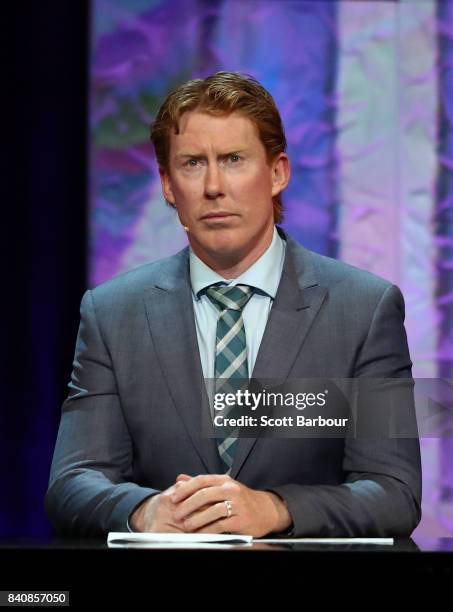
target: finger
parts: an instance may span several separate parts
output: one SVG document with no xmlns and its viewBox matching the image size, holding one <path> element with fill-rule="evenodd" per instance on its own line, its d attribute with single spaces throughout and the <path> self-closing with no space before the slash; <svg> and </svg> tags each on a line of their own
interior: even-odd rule
<svg viewBox="0 0 453 612">
<path fill-rule="evenodd" d="M 224 503 L 220 502 L 209 506 L 202 510 L 191 514 L 188 518 L 183 521 L 184 529 L 189 532 L 192 532 L 208 526 L 212 523 L 222 521 L 227 515 L 227 510 Z"/>
<path fill-rule="evenodd" d="M 186 533 L 186 532 L 183 527 L 175 525 L 170 522 L 168 523 L 162 523 L 162 525 L 157 524 L 153 530 L 153 531 L 157 533 Z"/>
<path fill-rule="evenodd" d="M 174 510 L 171 511 L 172 519 L 173 523 L 177 524 L 179 526 L 184 529 L 184 520 L 186 519 L 180 519 L 175 516 L 175 514 Z M 201 507 L 200 507 L 198 511 L 202 511 L 207 510 L 210 506 L 211 505 L 206 505 Z"/>
<path fill-rule="evenodd" d="M 189 497 L 176 504 L 177 507 L 174 513 L 175 520 L 182 520 L 188 517 L 195 512 L 199 512 L 204 506 L 211 506 L 219 502 L 223 503 L 227 499 L 228 492 L 221 486 L 211 486 L 199 490 Z"/>
<path fill-rule="evenodd" d="M 170 495 L 177 489 L 176 485 L 180 482 L 184 482 L 191 479 L 193 477 L 191 476 L 183 473 L 178 475 L 176 479 L 174 484 L 168 488 L 165 492 L 167 497 L 169 498 L 169 501 L 171 501 Z"/>
<path fill-rule="evenodd" d="M 228 519 L 222 519 L 214 522 L 199 529 L 197 529 L 195 533 L 211 533 L 215 534 L 224 533 L 241 533 L 239 529 L 235 525 L 232 518 Z"/>
<path fill-rule="evenodd" d="M 178 503 L 194 494 L 197 491 L 203 488 L 214 486 L 222 484 L 228 480 L 231 480 L 229 476 L 223 475 L 217 475 L 200 475 L 192 478 L 184 482 L 178 482 L 177 486 L 171 496 L 171 501 L 174 503 Z"/>
</svg>

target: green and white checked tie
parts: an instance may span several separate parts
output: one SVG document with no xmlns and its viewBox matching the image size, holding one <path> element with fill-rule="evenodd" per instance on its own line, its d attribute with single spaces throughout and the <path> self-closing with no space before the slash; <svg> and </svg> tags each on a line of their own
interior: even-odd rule
<svg viewBox="0 0 453 612">
<path fill-rule="evenodd" d="M 215 393 L 234 393 L 238 390 L 246 387 L 248 383 L 248 371 L 245 329 L 242 314 L 243 309 L 253 294 L 253 288 L 245 285 L 229 286 L 220 286 L 216 285 L 208 288 L 206 292 L 210 300 L 220 311 L 217 325 L 216 340 L 215 373 Z M 231 468 L 238 441 L 238 428 L 231 428 L 225 427 L 221 432 L 221 437 L 216 438 L 220 456 L 224 463 L 227 471 Z M 234 417 L 239 416 L 237 406 L 230 406 L 223 410 L 223 417 Z"/>
</svg>

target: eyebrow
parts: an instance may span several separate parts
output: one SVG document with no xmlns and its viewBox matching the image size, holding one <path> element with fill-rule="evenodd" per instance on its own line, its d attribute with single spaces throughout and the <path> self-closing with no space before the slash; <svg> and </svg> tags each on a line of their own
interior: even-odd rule
<svg viewBox="0 0 453 612">
<path fill-rule="evenodd" d="M 207 157 L 203 154 L 189 153 L 187 153 L 183 152 L 185 153 L 180 153 L 175 156 L 180 159 L 191 158 L 203 158 Z M 225 153 L 220 154 L 216 157 L 218 158 L 227 157 L 225 156 L 232 155 L 241 154 L 245 152 L 245 150 L 235 149 L 237 150 L 232 150 Z"/>
</svg>

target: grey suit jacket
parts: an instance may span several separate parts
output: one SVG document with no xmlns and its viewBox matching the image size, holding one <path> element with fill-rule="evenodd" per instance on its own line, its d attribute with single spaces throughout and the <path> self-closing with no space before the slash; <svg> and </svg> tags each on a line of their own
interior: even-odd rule
<svg viewBox="0 0 453 612">
<path fill-rule="evenodd" d="M 147 497 L 171 486 L 178 474 L 222 473 L 215 441 L 200 434 L 202 398 L 205 390 L 197 343 L 186 248 L 173 256 L 132 270 L 86 292 L 81 302 L 81 318 L 68 397 L 64 403 L 45 503 L 46 511 L 58 533 L 76 535 L 104 534 L 110 531 L 126 531 L 128 516 Z M 252 376 L 261 379 L 382 377 L 387 378 L 411 378 L 411 364 L 404 327 L 404 300 L 398 288 L 377 276 L 307 250 L 278 229 L 288 242 L 280 285 L 270 313 Z M 240 439 L 230 475 L 253 489 L 272 490 L 286 500 L 296 536 L 409 536 L 421 517 L 421 472 L 419 438 L 367 439 L 319 438 L 283 439 L 262 436 Z"/>
</svg>

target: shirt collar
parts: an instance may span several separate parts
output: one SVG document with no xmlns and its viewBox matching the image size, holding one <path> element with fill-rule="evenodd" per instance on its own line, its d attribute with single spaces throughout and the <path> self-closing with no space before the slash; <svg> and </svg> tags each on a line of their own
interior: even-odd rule
<svg viewBox="0 0 453 612">
<path fill-rule="evenodd" d="M 197 299 L 200 299 L 200 292 L 207 287 L 216 283 L 221 283 L 233 286 L 239 284 L 249 285 L 258 289 L 272 298 L 275 298 L 282 272 L 286 243 L 279 235 L 274 225 L 273 237 L 271 243 L 267 249 L 257 261 L 239 276 L 235 279 L 227 280 L 213 270 L 202 261 L 194 252 L 190 246 L 189 260 L 190 275 L 192 290 Z"/>
</svg>

